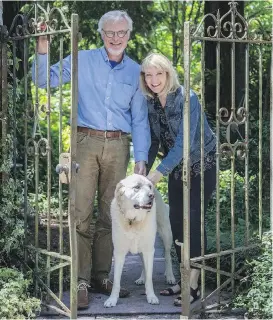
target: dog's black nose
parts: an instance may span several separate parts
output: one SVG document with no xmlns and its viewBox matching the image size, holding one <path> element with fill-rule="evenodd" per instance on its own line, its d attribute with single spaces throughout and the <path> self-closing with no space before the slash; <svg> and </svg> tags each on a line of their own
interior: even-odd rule
<svg viewBox="0 0 273 320">
<path fill-rule="evenodd" d="M 155 194 L 151 193 L 150 192 L 149 197 L 151 200 L 154 199 L 154 195 Z"/>
</svg>

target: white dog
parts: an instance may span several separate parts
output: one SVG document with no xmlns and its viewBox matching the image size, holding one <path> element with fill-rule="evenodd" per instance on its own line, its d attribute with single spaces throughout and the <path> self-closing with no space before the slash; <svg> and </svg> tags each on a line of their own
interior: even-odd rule
<svg viewBox="0 0 273 320">
<path fill-rule="evenodd" d="M 144 176 L 134 174 L 119 182 L 115 191 L 115 196 L 111 204 L 112 228 L 112 236 L 114 248 L 114 281 L 111 294 L 104 304 L 105 307 L 111 307 L 116 305 L 119 296 L 121 275 L 126 255 L 129 251 L 133 254 L 141 253 L 144 267 L 140 278 L 136 280 L 136 284 L 141 284 L 145 283 L 146 294 L 148 303 L 158 305 L 159 301 L 154 292 L 152 278 L 155 237 L 157 229 L 164 243 L 165 251 L 165 261 L 166 267 L 165 274 L 167 283 L 174 284 L 175 280 L 172 269 L 172 264 L 170 252 L 172 244 L 172 235 L 169 218 L 169 208 L 163 201 L 159 192 L 155 190 L 151 182 Z"/>
</svg>

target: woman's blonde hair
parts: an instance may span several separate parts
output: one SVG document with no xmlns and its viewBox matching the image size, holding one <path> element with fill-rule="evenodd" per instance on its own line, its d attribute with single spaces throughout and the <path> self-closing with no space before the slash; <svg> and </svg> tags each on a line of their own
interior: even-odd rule
<svg viewBox="0 0 273 320">
<path fill-rule="evenodd" d="M 180 86 L 177 73 L 173 66 L 172 65 L 169 59 L 163 55 L 158 53 L 150 53 L 142 62 L 141 67 L 140 80 L 140 84 L 142 91 L 144 95 L 150 97 L 154 97 L 154 95 L 147 85 L 145 79 L 145 70 L 150 67 L 154 67 L 166 72 L 167 78 L 165 87 L 160 95 L 166 95 L 169 93 L 176 91 L 176 89 Z"/>
</svg>

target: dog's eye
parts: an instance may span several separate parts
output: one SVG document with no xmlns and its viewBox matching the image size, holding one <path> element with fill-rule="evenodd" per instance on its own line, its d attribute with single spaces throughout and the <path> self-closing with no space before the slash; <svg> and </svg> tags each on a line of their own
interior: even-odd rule
<svg viewBox="0 0 273 320">
<path fill-rule="evenodd" d="M 152 189 L 152 185 L 149 185 L 150 191 Z"/>
<path fill-rule="evenodd" d="M 138 185 L 134 186 L 135 191 L 136 190 L 139 190 L 141 188 L 139 187 L 141 186 Z"/>
</svg>

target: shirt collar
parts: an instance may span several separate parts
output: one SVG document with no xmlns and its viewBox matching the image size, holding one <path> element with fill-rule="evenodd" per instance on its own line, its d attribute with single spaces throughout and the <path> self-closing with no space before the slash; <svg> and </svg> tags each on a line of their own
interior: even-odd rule
<svg viewBox="0 0 273 320">
<path fill-rule="evenodd" d="M 109 58 L 106 50 L 104 46 L 100 48 L 102 54 L 105 61 L 108 62 L 109 60 Z M 125 51 L 124 52 L 123 57 L 121 62 L 119 63 L 124 63 L 128 58 L 128 57 Z"/>
</svg>

